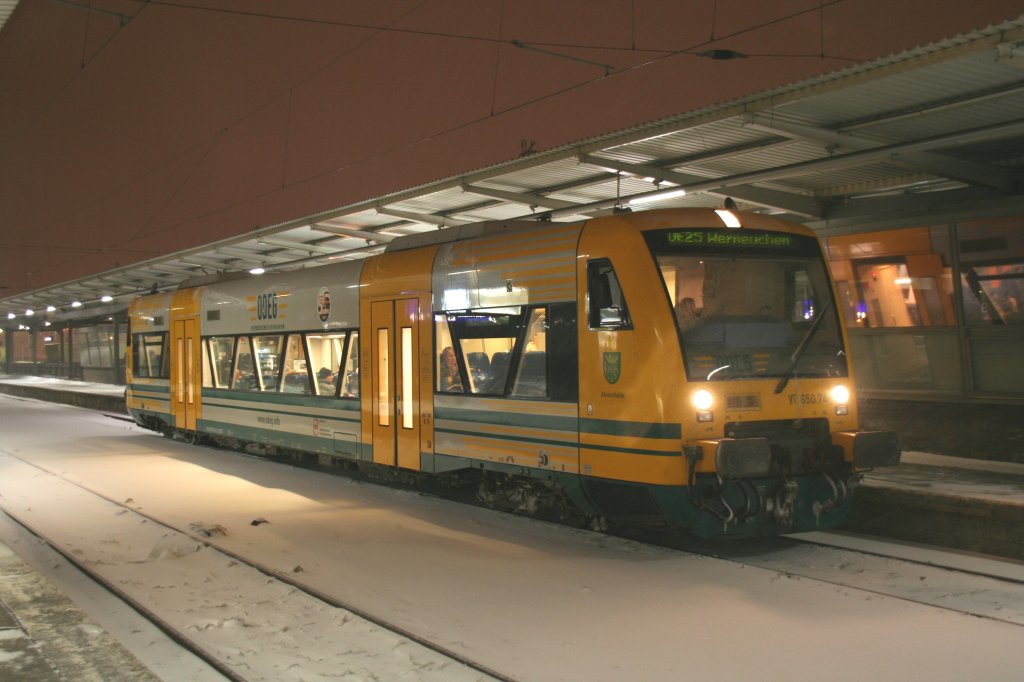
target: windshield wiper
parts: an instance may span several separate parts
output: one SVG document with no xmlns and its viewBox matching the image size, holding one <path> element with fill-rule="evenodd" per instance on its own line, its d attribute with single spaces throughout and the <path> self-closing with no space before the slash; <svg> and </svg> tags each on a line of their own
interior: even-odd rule
<svg viewBox="0 0 1024 682">
<path fill-rule="evenodd" d="M 789 381 L 794 375 L 797 364 L 809 345 L 809 343 L 817 331 L 820 327 L 822 322 L 831 308 L 833 301 L 830 297 L 829 299 L 819 314 L 814 320 L 790 358 L 790 363 L 789 367 L 774 389 L 775 394 L 781 393 L 785 388 Z"/>
</svg>

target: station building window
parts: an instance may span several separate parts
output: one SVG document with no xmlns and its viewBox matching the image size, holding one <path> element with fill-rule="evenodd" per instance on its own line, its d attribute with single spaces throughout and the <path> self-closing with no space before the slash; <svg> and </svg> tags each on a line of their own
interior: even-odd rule
<svg viewBox="0 0 1024 682">
<path fill-rule="evenodd" d="M 958 394 L 964 387 L 954 304 L 954 282 L 948 225 L 939 225 L 827 238 L 826 247 L 838 294 L 838 304 L 850 331 L 850 350 L 861 388 L 866 390 Z"/>
<path fill-rule="evenodd" d="M 1004 218 L 1000 219 L 960 223 L 957 227 L 962 305 L 972 387 L 976 393 L 1003 396 L 1020 396 L 1024 388 L 1024 355 L 1020 351 L 1024 342 L 1024 218 Z"/>
</svg>

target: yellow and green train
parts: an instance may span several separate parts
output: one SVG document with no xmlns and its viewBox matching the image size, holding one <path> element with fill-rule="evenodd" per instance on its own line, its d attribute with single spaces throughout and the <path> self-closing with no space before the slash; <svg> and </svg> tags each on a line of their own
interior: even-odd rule
<svg viewBox="0 0 1024 682">
<path fill-rule="evenodd" d="M 171 435 L 212 439 L 233 447 L 254 447 L 388 475 L 477 484 L 480 498 L 498 507 L 532 510 L 552 504 L 598 520 L 664 522 L 702 536 L 755 536 L 835 526 L 849 515 L 852 488 L 865 468 L 897 464 L 901 451 L 896 433 L 860 431 L 846 336 L 818 239 L 805 227 L 754 214 L 698 208 L 616 214 L 573 223 L 483 223 L 394 239 L 381 255 L 362 260 L 222 281 L 139 298 L 130 307 L 128 407 L 137 424 Z"/>
</svg>

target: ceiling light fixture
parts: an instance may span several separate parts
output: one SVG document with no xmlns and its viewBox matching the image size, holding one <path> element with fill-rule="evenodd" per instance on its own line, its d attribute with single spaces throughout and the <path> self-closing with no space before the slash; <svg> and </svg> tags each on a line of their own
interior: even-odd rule
<svg viewBox="0 0 1024 682">
<path fill-rule="evenodd" d="M 686 194 L 685 189 L 668 190 L 657 194 L 650 194 L 637 197 L 629 200 L 629 205 L 639 205 L 667 200 L 683 196 Z"/>
</svg>

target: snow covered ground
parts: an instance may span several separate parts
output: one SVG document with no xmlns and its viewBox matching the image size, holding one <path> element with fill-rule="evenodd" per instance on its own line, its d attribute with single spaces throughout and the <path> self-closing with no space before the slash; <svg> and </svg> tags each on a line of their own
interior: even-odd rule
<svg viewBox="0 0 1024 682">
<path fill-rule="evenodd" d="M 334 608 L 328 607 L 194 540 L 194 536 L 279 572 L 519 680 L 787 679 L 792 680 L 1019 680 L 1020 651 L 1024 644 L 1024 590 L 1019 585 L 820 547 L 807 548 L 798 561 L 806 570 L 792 571 L 792 561 L 765 555 L 758 566 L 694 555 L 525 519 L 220 451 L 171 442 L 132 426 L 86 410 L 0 396 L 0 507 L 51 538 L 125 592 L 172 623 L 247 679 L 480 679 L 484 677 Z M 89 494 L 69 480 L 184 531 L 173 531 Z"/>
</svg>

